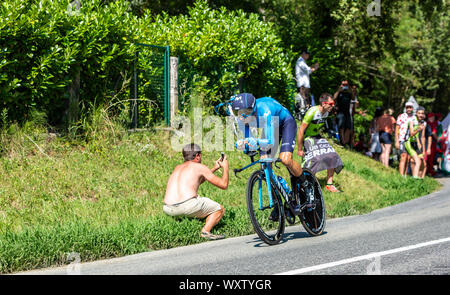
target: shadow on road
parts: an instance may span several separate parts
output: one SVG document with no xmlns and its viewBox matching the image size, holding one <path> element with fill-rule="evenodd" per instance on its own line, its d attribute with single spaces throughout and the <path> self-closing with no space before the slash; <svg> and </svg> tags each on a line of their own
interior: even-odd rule
<svg viewBox="0 0 450 295">
<path fill-rule="evenodd" d="M 276 245 L 283 244 L 286 242 L 290 240 L 299 239 L 310 238 L 314 238 L 314 236 L 312 236 L 306 232 L 301 231 L 299 232 L 286 233 L 283 235 L 283 239 Z M 258 237 L 254 237 L 252 240 L 247 242 L 247 244 L 255 243 L 254 247 L 269 247 L 272 245 L 269 245 L 264 242 Z M 325 230 L 322 234 L 322 235 L 326 235 L 327 233 Z"/>
<path fill-rule="evenodd" d="M 287 234 L 283 237 L 283 241 L 287 241 L 297 239 L 309 238 L 313 238 L 316 236 L 312 236 L 306 232 L 300 231 L 302 232 L 295 232 Z M 325 231 L 320 236 L 325 235 L 328 233 Z"/>
</svg>

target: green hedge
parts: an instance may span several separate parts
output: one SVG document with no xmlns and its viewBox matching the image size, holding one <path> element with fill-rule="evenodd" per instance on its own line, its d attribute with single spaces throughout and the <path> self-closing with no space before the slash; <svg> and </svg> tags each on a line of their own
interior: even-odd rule
<svg viewBox="0 0 450 295">
<path fill-rule="evenodd" d="M 71 11 L 68 0 L 52 1 L 48 0 L 32 1 L 13 0 L 0 3 L 0 109 L 7 109 L 9 120 L 22 120 L 33 108 L 45 111 L 54 122 L 59 120 L 68 96 L 68 88 L 79 71 L 81 77 L 80 96 L 83 102 L 104 99 L 123 69 L 127 67 L 133 55 L 134 45 L 127 25 L 136 18 L 127 12 L 128 5 L 123 1 L 118 1 L 106 6 L 100 6 L 100 0 L 85 0 L 80 11 Z"/>
<path fill-rule="evenodd" d="M 289 97 L 293 96 L 292 92 L 294 88 L 292 72 L 288 56 L 283 50 L 281 42 L 272 23 L 260 20 L 258 14 L 246 14 L 242 10 L 234 11 L 229 11 L 222 7 L 220 10 L 211 9 L 205 0 L 199 0 L 189 9 L 188 14 L 170 17 L 166 14 L 152 16 L 148 11 L 140 21 L 143 32 L 141 39 L 142 43 L 163 44 L 170 45 L 171 55 L 180 57 L 180 82 L 186 79 L 191 87 L 200 89 L 195 91 L 203 93 L 203 104 L 207 105 L 220 99 L 225 99 L 238 91 L 238 78 L 244 79 L 243 90 L 252 93 L 256 96 L 273 96 L 286 105 L 290 104 Z"/>
<path fill-rule="evenodd" d="M 189 98 L 194 93 L 205 96 L 202 104 L 206 105 L 237 92 L 238 78 L 245 79 L 245 90 L 258 96 L 270 95 L 287 104 L 290 95 L 288 91 L 292 78 L 287 56 L 282 51 L 281 42 L 271 23 L 261 21 L 256 14 L 247 14 L 241 11 L 212 10 L 204 0 L 200 0 L 189 10 L 189 14 L 171 17 L 166 14 L 153 16 L 148 11 L 140 18 L 132 14 L 127 1 L 119 0 L 106 5 L 100 0 L 84 0 L 79 11 L 71 9 L 68 0 L 13 0 L 0 3 L 0 111 L 6 109 L 9 121 L 22 121 L 34 109 L 45 112 L 51 123 L 60 122 L 68 103 L 69 89 L 76 75 L 80 73 L 80 97 L 82 105 L 87 106 L 104 102 L 111 98 L 119 86 L 118 82 L 130 77 L 136 42 L 165 46 L 170 45 L 172 56 L 180 56 L 180 76 L 190 81 L 184 90 Z M 237 70 L 241 64 L 241 73 Z"/>
</svg>

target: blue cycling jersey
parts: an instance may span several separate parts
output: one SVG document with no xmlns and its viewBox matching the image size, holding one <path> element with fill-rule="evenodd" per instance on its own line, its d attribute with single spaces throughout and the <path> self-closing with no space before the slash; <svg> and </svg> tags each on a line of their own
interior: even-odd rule
<svg viewBox="0 0 450 295">
<path fill-rule="evenodd" d="M 253 116 L 257 118 L 250 123 L 245 125 L 240 119 L 238 122 L 239 129 L 244 132 L 244 138 L 254 137 L 251 131 L 251 127 L 263 128 L 263 133 L 261 137 L 257 139 L 258 143 L 262 150 L 267 150 L 271 148 L 275 142 L 276 136 L 281 134 L 279 127 L 284 125 L 285 122 L 289 120 L 295 120 L 290 113 L 288 109 L 283 106 L 277 101 L 270 97 L 263 97 L 256 100 Z M 275 132 L 278 131 L 278 134 Z"/>
<path fill-rule="evenodd" d="M 256 116 L 258 117 L 262 117 L 266 115 L 267 112 L 269 116 L 275 116 L 279 117 L 279 122 L 282 123 L 287 119 L 292 118 L 292 116 L 289 111 L 288 109 L 283 106 L 276 100 L 270 97 L 263 97 L 256 100 L 255 109 L 256 107 Z"/>
</svg>

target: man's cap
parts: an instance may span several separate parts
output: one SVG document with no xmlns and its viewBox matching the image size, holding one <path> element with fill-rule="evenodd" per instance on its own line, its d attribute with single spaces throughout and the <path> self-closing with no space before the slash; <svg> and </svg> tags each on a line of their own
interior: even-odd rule
<svg viewBox="0 0 450 295">
<path fill-rule="evenodd" d="M 437 116 L 433 113 L 432 112 L 428 113 L 427 117 L 430 118 L 430 117 L 434 117 Z"/>
<path fill-rule="evenodd" d="M 412 102 L 408 101 L 407 103 L 406 101 L 405 107 L 409 106 L 414 107 L 414 104 Z"/>
<path fill-rule="evenodd" d="M 252 94 L 248 93 L 242 93 L 235 96 L 231 104 L 233 110 L 248 109 L 253 109 L 255 105 L 256 101 L 255 97 Z"/>
<path fill-rule="evenodd" d="M 305 54 L 304 53 L 311 55 L 309 51 L 307 51 L 309 50 L 305 48 L 301 50 L 301 54 Z"/>
</svg>

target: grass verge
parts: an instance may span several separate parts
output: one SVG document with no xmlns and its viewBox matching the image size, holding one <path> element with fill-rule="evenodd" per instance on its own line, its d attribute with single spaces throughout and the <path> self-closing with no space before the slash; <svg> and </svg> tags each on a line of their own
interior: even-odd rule
<svg viewBox="0 0 450 295">
<path fill-rule="evenodd" d="M 14 128 L 1 131 L 2 155 L 0 161 L 0 274 L 67 264 L 68 253 L 78 252 L 83 262 L 187 245 L 202 242 L 199 233 L 204 221 L 191 219 L 167 217 L 161 210 L 167 180 L 174 167 L 182 162 L 181 153 L 171 150 L 169 131 L 152 131 L 129 134 L 109 124 L 104 130 L 94 129 L 86 142 L 72 137 L 61 137 L 50 135 L 42 128 Z M 432 192 L 439 187 L 439 183 L 429 177 L 422 181 L 402 177 L 393 169 L 387 168 L 367 157 L 336 147 L 346 167 L 335 178 L 336 183 L 344 192 L 340 194 L 324 193 L 329 218 L 368 213 L 373 210 L 406 201 Z M 230 237 L 254 233 L 245 208 L 245 190 L 248 177 L 255 168 L 243 172 L 237 177 L 231 174 L 229 189 L 223 192 L 206 182 L 200 188 L 199 195 L 210 197 L 225 206 L 226 214 L 215 230 Z M 249 161 L 248 157 L 239 152 L 228 152 L 231 168 L 241 167 Z M 217 151 L 203 153 L 203 163 L 211 167 L 221 154 Z M 317 174 L 319 179 L 324 185 L 326 171 Z M 283 167 L 279 172 L 288 180 L 288 171 Z"/>
</svg>

